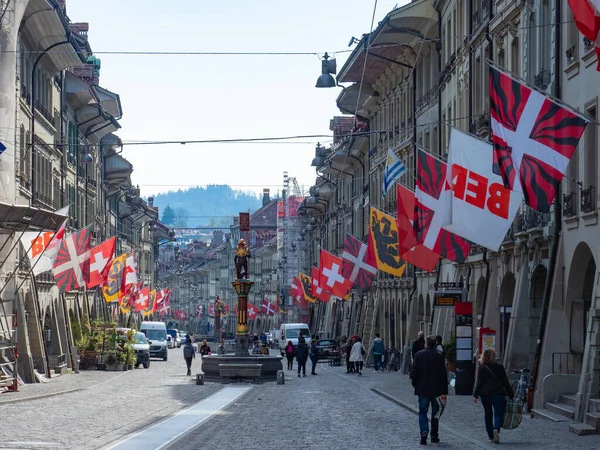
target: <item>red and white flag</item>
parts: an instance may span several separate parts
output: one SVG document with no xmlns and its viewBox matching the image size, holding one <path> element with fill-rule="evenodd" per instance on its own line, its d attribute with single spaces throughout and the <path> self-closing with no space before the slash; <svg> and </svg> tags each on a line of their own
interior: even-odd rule
<svg viewBox="0 0 600 450">
<path fill-rule="evenodd" d="M 197 308 L 196 313 L 198 318 L 202 318 L 203 314 L 203 305 L 198 305 Z"/>
<path fill-rule="evenodd" d="M 64 237 L 68 217 L 62 223 L 58 230 L 53 230 L 45 231 L 40 234 L 39 232 L 26 232 L 22 233 L 20 240 L 23 247 L 27 252 L 33 274 L 36 276 L 42 273 L 52 270 L 61 242 Z M 55 211 L 55 214 L 68 216 L 69 210 L 69 206 Z"/>
<path fill-rule="evenodd" d="M 91 231 L 90 227 L 86 227 L 78 232 L 62 240 L 53 268 L 54 277 L 58 288 L 61 293 L 70 291 L 81 287 L 85 287 L 89 278 Z"/>
<path fill-rule="evenodd" d="M 501 176 L 505 187 L 523 193 L 527 205 L 540 212 L 548 212 L 556 195 L 558 186 L 564 176 L 571 158 L 576 149 L 587 124 L 587 120 L 580 115 L 516 80 L 506 73 L 492 66 L 490 70 L 490 111 L 492 135 L 492 142 L 494 147 L 493 168 L 495 173 Z"/>
<path fill-rule="evenodd" d="M 352 287 L 368 290 L 372 284 L 377 271 L 377 264 L 373 254 L 367 251 L 368 245 L 347 232 L 345 240 L 344 249 L 342 256 L 342 274 L 352 285 Z"/>
<path fill-rule="evenodd" d="M 600 71 L 600 0 L 568 0 L 568 3 L 571 8 L 576 26 L 584 37 L 595 44 L 595 49 L 598 59 L 597 70 Z"/>
<path fill-rule="evenodd" d="M 416 201 L 414 192 L 397 183 L 397 208 L 398 214 L 397 221 L 400 255 L 403 260 L 427 272 L 432 272 L 435 268 L 440 258 L 439 254 L 417 242 L 414 231 L 414 221 L 415 203 Z"/>
<path fill-rule="evenodd" d="M 307 303 L 305 299 L 304 290 L 302 283 L 299 277 L 294 277 L 292 284 L 290 287 L 289 293 L 296 304 L 302 307 L 304 307 Z"/>
<path fill-rule="evenodd" d="M 319 278 L 323 289 L 340 298 L 345 298 L 348 292 L 351 288 L 351 284 L 342 274 L 342 259 L 322 249 L 320 250 L 320 269 Z"/>
<path fill-rule="evenodd" d="M 114 255 L 116 241 L 116 237 L 113 237 L 108 240 L 103 242 L 90 250 L 90 277 L 86 287 L 90 288 L 99 286 L 105 283 L 108 275 L 108 271 Z"/>
<path fill-rule="evenodd" d="M 251 320 L 255 320 L 257 316 L 259 310 L 256 306 L 252 304 L 248 304 L 248 319 Z"/>
<path fill-rule="evenodd" d="M 266 313 L 268 309 L 269 304 L 268 300 L 264 299 L 261 302 L 261 311 L 262 313 Z"/>
<path fill-rule="evenodd" d="M 138 291 L 133 304 L 134 309 L 137 313 L 145 310 L 150 307 L 150 287 L 146 287 Z"/>
<path fill-rule="evenodd" d="M 312 293 L 315 298 L 322 301 L 326 303 L 331 299 L 331 294 L 324 290 L 321 286 L 320 273 L 318 268 L 312 267 L 311 273 L 312 283 Z"/>
<path fill-rule="evenodd" d="M 418 153 L 417 164 L 415 216 L 414 227 L 417 242 L 454 262 L 463 263 L 467 258 L 470 248 L 470 243 L 461 237 L 444 229 L 443 225 L 451 222 L 451 187 L 446 178 L 447 167 L 445 163 L 431 155 L 419 149 Z"/>
<path fill-rule="evenodd" d="M 137 268 L 137 264 L 135 254 L 129 253 L 126 258 L 126 262 L 124 270 L 123 282 L 123 286 L 122 290 L 125 295 L 129 295 L 133 290 L 138 283 Z"/>
<path fill-rule="evenodd" d="M 175 316 L 178 320 L 182 320 L 182 321 L 187 319 L 187 312 L 186 312 L 182 310 L 179 310 L 175 312 Z"/>
<path fill-rule="evenodd" d="M 267 301 L 266 310 L 265 312 L 270 316 L 273 316 L 277 310 L 277 308 L 275 304 L 271 304 L 271 303 Z"/>
</svg>

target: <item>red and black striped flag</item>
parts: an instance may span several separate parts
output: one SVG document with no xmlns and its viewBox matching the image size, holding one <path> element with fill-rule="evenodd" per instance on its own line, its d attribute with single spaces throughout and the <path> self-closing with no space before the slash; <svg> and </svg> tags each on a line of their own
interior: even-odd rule
<svg viewBox="0 0 600 450">
<path fill-rule="evenodd" d="M 527 86 L 493 66 L 490 69 L 490 113 L 494 153 L 493 162 L 494 172 L 502 177 L 506 188 L 523 193 L 527 205 L 541 212 L 548 212 L 557 192 L 558 185 L 562 181 L 568 165 L 588 122 L 585 118 L 541 93 Z"/>
</svg>

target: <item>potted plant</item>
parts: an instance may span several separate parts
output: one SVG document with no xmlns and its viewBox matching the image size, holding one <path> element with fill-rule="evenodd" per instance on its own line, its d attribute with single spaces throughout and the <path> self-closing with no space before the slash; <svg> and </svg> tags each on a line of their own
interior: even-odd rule
<svg viewBox="0 0 600 450">
<path fill-rule="evenodd" d="M 117 367 L 119 363 L 118 351 L 112 349 L 107 352 L 107 353 L 105 361 L 106 366 L 106 370 L 113 371 L 118 370 Z"/>
<path fill-rule="evenodd" d="M 446 363 L 448 371 L 452 372 L 456 372 L 456 337 L 457 336 L 453 335 L 443 344 L 444 346 L 446 359 Z"/>
</svg>

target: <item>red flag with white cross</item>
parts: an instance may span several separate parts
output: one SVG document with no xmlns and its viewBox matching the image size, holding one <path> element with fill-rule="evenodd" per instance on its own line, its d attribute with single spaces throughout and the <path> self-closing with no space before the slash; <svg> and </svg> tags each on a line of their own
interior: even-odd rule
<svg viewBox="0 0 600 450">
<path fill-rule="evenodd" d="M 134 301 L 133 305 L 135 312 L 140 312 L 146 310 L 150 305 L 150 287 L 145 287 L 138 292 Z"/>
<path fill-rule="evenodd" d="M 312 281 L 312 293 L 316 299 L 320 300 L 326 303 L 331 299 L 331 294 L 323 289 L 321 286 L 320 273 L 318 268 L 312 267 L 311 273 Z"/>
<path fill-rule="evenodd" d="M 351 287 L 350 283 L 342 274 L 342 259 L 322 249 L 320 250 L 320 264 L 319 279 L 324 290 L 340 298 L 345 298 Z"/>
<path fill-rule="evenodd" d="M 60 293 L 66 292 L 86 286 L 89 276 L 91 233 L 91 227 L 86 227 L 80 231 L 62 240 L 53 268 L 54 277 Z"/>
<path fill-rule="evenodd" d="M 247 308 L 248 314 L 248 319 L 251 320 L 255 320 L 257 316 L 259 310 L 256 306 L 252 304 L 248 304 Z"/>
<path fill-rule="evenodd" d="M 90 252 L 90 277 L 86 287 L 90 288 L 102 285 L 105 283 L 108 275 L 108 271 L 114 255 L 116 241 L 116 237 L 113 237 L 94 247 Z"/>
<path fill-rule="evenodd" d="M 490 113 L 492 136 L 492 142 L 494 147 L 493 168 L 494 172 L 502 177 L 505 188 L 523 193 L 527 205 L 536 210 L 543 212 L 549 212 L 557 191 L 588 122 L 586 118 L 545 95 L 529 87 L 491 65 L 490 70 Z"/>
</svg>

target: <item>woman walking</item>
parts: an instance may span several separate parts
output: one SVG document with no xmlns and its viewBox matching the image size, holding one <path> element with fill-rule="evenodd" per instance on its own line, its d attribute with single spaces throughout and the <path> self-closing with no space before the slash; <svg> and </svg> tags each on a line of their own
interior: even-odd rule
<svg viewBox="0 0 600 450">
<path fill-rule="evenodd" d="M 353 339 L 354 343 L 351 350 L 350 356 L 350 360 L 354 365 L 355 372 L 359 375 L 362 375 L 361 368 L 363 361 L 364 355 L 366 352 L 361 342 L 360 337 L 354 335 Z"/>
<path fill-rule="evenodd" d="M 289 370 L 293 370 L 293 362 L 295 351 L 294 347 L 290 339 L 288 342 L 285 348 L 285 353 L 287 360 L 287 369 Z"/>
<path fill-rule="evenodd" d="M 206 340 L 203 340 L 199 350 L 201 356 L 206 356 L 210 354 L 211 352 L 210 346 L 208 344 Z"/>
<path fill-rule="evenodd" d="M 350 356 L 353 344 L 353 340 L 350 337 L 347 341 L 345 348 L 346 361 L 347 365 L 347 374 L 352 373 L 354 373 L 354 366 L 353 362 L 350 361 Z"/>
<path fill-rule="evenodd" d="M 484 416 L 486 429 L 488 436 L 495 444 L 499 443 L 499 435 L 503 417 L 506 396 L 513 398 L 514 394 L 507 377 L 505 369 L 502 364 L 495 362 L 496 354 L 494 349 L 488 348 L 482 354 L 477 374 L 477 379 L 473 395 L 475 404 L 481 396 L 481 402 L 484 408 Z"/>
</svg>

